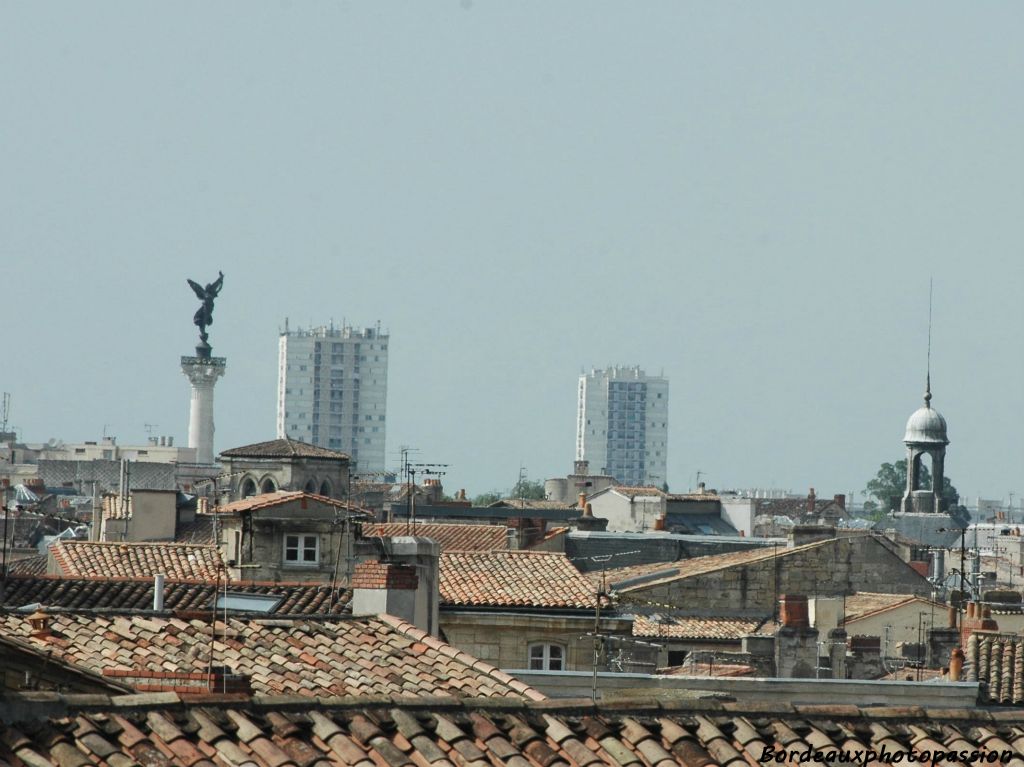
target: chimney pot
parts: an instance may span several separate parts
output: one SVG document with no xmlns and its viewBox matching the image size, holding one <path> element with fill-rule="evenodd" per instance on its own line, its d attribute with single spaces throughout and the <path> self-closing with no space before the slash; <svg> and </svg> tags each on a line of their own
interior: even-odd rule
<svg viewBox="0 0 1024 767">
<path fill-rule="evenodd" d="M 587 505 L 586 500 L 586 494 L 581 492 L 578 497 L 578 502 L 579 508 L 585 511 Z"/>
<path fill-rule="evenodd" d="M 592 504 L 588 502 L 584 504 L 584 510 L 583 515 L 589 517 L 593 517 Z"/>
<path fill-rule="evenodd" d="M 50 626 L 50 617 L 42 608 L 38 609 L 27 618 L 32 630 L 30 635 L 37 638 L 44 638 L 51 635 Z"/>
<path fill-rule="evenodd" d="M 965 657 L 963 650 L 959 647 L 955 647 L 951 653 L 949 667 L 949 681 L 954 682 L 960 681 Z"/>
<path fill-rule="evenodd" d="M 164 596 L 165 574 L 154 574 L 154 581 L 153 610 L 158 612 L 163 610 L 164 606 Z"/>
</svg>

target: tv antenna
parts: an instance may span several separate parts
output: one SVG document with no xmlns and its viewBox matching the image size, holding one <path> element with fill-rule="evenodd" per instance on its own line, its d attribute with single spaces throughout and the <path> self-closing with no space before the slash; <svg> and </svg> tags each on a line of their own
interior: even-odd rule
<svg viewBox="0 0 1024 767">
<path fill-rule="evenodd" d="M 10 392 L 2 392 L 2 402 L 0 402 L 0 432 L 6 432 L 8 423 L 11 397 Z"/>
</svg>

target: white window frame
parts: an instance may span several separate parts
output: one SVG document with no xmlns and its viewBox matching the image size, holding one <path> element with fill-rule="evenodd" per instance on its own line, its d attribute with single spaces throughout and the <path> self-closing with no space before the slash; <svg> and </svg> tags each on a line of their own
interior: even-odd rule
<svg viewBox="0 0 1024 767">
<path fill-rule="evenodd" d="M 319 565 L 319 535 L 306 533 L 286 533 L 283 538 L 283 548 L 282 561 L 285 566 L 294 567 L 315 567 Z M 312 550 L 313 559 L 308 559 L 304 556 Z"/>
<path fill-rule="evenodd" d="M 531 670 L 550 671 L 566 671 L 567 650 L 564 645 L 548 642 L 538 642 L 529 644 L 527 668 Z"/>
</svg>

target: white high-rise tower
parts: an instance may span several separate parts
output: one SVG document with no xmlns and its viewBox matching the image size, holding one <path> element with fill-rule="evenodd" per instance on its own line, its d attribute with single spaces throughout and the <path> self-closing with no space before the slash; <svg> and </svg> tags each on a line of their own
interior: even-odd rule
<svg viewBox="0 0 1024 767">
<path fill-rule="evenodd" d="M 288 330 L 287 324 L 279 339 L 279 366 L 277 412 L 277 435 L 348 453 L 357 473 L 381 472 L 385 469 L 386 404 L 389 335 L 378 327 L 361 329 L 349 327 L 322 326 L 309 329 Z"/>
<path fill-rule="evenodd" d="M 602 370 L 594 369 L 580 376 L 578 390 L 576 460 L 587 460 L 592 471 L 612 476 L 625 485 L 650 485 L 660 487 L 667 481 L 667 434 L 669 381 L 663 377 L 648 376 L 638 367 L 613 366 Z"/>
</svg>

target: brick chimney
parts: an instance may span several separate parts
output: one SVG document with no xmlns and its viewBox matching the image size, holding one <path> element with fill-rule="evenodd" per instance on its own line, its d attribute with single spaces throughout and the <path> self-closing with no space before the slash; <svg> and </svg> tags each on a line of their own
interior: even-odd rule
<svg viewBox="0 0 1024 767">
<path fill-rule="evenodd" d="M 781 678 L 813 678 L 817 677 L 818 655 L 817 641 L 819 635 L 817 629 L 809 626 L 807 597 L 803 595 L 787 595 L 782 596 L 780 603 L 780 627 L 776 633 L 775 642 L 775 662 L 777 676 Z"/>
<path fill-rule="evenodd" d="M 816 511 L 816 498 L 815 489 L 811 487 L 808 494 L 807 499 L 807 510 L 808 514 L 814 514 Z"/>
<path fill-rule="evenodd" d="M 433 635 L 438 635 L 439 583 L 439 564 L 440 546 L 436 541 L 416 536 L 403 536 L 383 539 L 383 556 L 379 559 L 365 561 L 355 565 L 352 581 L 352 616 L 388 614 L 400 618 Z"/>
<path fill-rule="evenodd" d="M 845 511 L 846 507 L 846 494 L 835 494 L 833 500 L 833 502 L 838 506 Z"/>
</svg>

